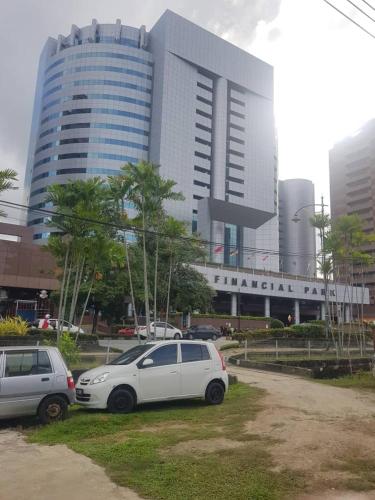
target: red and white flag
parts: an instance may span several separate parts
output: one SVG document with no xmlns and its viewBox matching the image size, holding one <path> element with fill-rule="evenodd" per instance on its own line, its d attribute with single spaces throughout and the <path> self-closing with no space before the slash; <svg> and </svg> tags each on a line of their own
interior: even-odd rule
<svg viewBox="0 0 375 500">
<path fill-rule="evenodd" d="M 270 255 L 265 255 L 267 256 L 262 257 L 262 260 L 263 262 L 267 260 L 269 256 Z"/>
<path fill-rule="evenodd" d="M 214 249 L 214 253 L 220 253 L 222 252 L 224 248 L 223 245 L 217 245 Z"/>
</svg>

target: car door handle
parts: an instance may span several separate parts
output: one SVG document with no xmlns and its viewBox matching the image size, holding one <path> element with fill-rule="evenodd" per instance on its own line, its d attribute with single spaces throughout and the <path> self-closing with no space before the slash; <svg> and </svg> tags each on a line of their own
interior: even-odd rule
<svg viewBox="0 0 375 500">
<path fill-rule="evenodd" d="M 206 371 L 209 371 L 210 369 L 211 368 L 207 367 L 203 369 Z"/>
<path fill-rule="evenodd" d="M 172 371 L 169 373 L 173 374 L 177 373 L 176 369 L 175 371 Z"/>
<path fill-rule="evenodd" d="M 42 378 L 41 381 L 44 382 L 48 381 L 51 379 L 48 377 L 44 378 Z"/>
</svg>

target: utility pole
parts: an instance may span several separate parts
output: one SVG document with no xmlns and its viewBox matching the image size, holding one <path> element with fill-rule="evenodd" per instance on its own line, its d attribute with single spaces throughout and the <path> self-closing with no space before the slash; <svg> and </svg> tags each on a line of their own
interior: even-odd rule
<svg viewBox="0 0 375 500">
<path fill-rule="evenodd" d="M 321 200 L 321 214 L 320 235 L 320 239 L 322 258 L 322 265 L 324 286 L 325 304 L 325 333 L 326 339 L 328 339 L 330 326 L 329 302 L 328 291 L 328 275 L 326 265 L 325 235 L 325 222 L 324 199 L 322 195 Z"/>
</svg>

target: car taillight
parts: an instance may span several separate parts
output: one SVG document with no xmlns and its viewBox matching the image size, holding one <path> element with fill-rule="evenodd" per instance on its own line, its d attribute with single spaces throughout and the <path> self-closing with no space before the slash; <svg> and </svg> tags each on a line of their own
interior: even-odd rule
<svg viewBox="0 0 375 500">
<path fill-rule="evenodd" d="M 69 389 L 75 389 L 75 385 L 74 380 L 72 376 L 68 376 L 67 379 L 67 384 Z"/>
<path fill-rule="evenodd" d="M 222 366 L 222 370 L 224 371 L 226 370 L 226 366 L 223 354 L 222 353 L 218 351 L 218 353 L 220 357 Z"/>
</svg>

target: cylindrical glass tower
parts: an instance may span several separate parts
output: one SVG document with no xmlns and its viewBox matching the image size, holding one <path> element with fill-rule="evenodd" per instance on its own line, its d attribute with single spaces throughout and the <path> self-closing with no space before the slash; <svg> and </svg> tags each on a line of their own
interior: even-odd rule
<svg viewBox="0 0 375 500">
<path fill-rule="evenodd" d="M 29 192 L 28 204 L 33 208 L 46 208 L 45 197 L 48 186 L 55 183 L 64 184 L 71 180 L 102 176 L 115 175 L 125 163 L 148 159 L 153 67 L 152 55 L 148 51 L 147 34 L 143 26 L 139 29 L 121 25 L 120 19 L 114 24 L 99 25 L 94 19 L 91 25 L 80 29 L 73 25 L 69 36 L 48 40 L 41 55 L 33 115 L 26 178 L 26 186 Z M 46 240 L 51 229 L 46 226 L 44 217 L 30 210 L 27 223 L 34 229 L 34 240 Z"/>
</svg>

